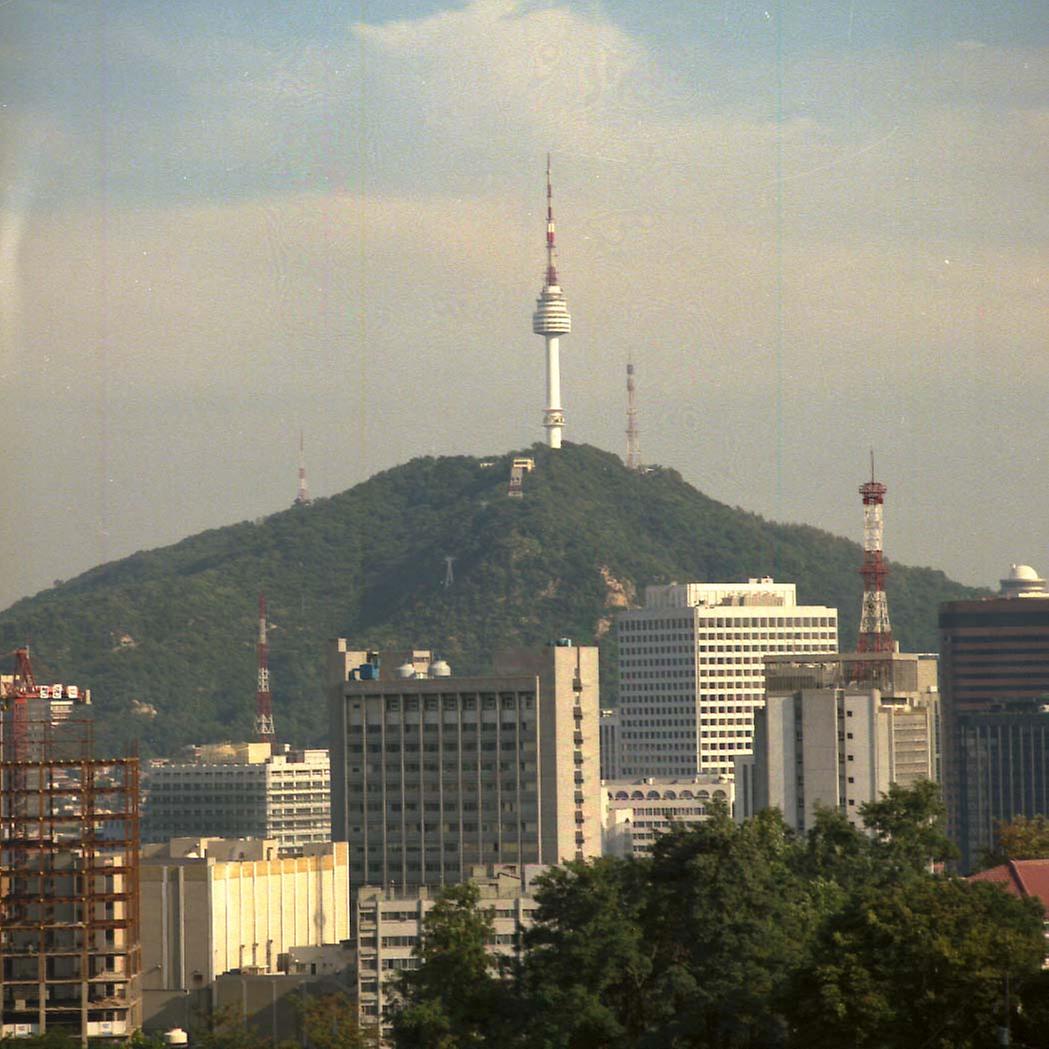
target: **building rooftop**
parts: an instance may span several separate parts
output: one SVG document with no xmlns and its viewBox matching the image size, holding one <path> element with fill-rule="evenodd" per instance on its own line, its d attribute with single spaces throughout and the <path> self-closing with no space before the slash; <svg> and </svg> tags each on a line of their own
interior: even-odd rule
<svg viewBox="0 0 1049 1049">
<path fill-rule="evenodd" d="M 1035 898 L 1040 901 L 1049 917 L 1049 859 L 1033 859 L 1031 860 L 1011 860 L 1004 864 L 972 875 L 968 880 L 992 882 L 1001 885 L 1008 891 L 1023 898 Z"/>
</svg>

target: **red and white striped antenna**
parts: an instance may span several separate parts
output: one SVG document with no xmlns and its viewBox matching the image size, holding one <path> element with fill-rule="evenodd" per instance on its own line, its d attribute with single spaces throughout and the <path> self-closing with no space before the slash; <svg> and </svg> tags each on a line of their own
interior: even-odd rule
<svg viewBox="0 0 1049 1049">
<path fill-rule="evenodd" d="M 258 670 L 255 723 L 255 735 L 259 742 L 275 742 L 275 734 L 268 662 L 268 651 L 265 594 L 259 593 L 259 614 L 257 652 Z"/>
<path fill-rule="evenodd" d="M 885 587 L 888 570 L 883 553 L 883 506 L 887 487 L 875 479 L 873 449 L 871 455 L 871 480 L 859 487 L 864 509 L 864 559 L 860 571 L 864 584 L 863 602 L 857 647 L 857 652 L 891 652 L 894 648 Z"/>
</svg>

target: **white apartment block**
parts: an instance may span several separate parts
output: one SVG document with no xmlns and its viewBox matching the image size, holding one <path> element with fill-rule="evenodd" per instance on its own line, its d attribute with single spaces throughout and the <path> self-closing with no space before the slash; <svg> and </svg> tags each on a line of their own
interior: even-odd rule
<svg viewBox="0 0 1049 1049">
<path fill-rule="evenodd" d="M 386 1034 L 391 981 L 399 971 L 418 967 L 419 961 L 413 952 L 422 940 L 425 917 L 435 904 L 439 890 L 421 886 L 409 895 L 374 887 L 364 887 L 357 891 L 353 913 L 353 949 L 356 956 L 356 989 L 362 1025 L 380 1025 Z M 468 870 L 466 879 L 477 886 L 480 894 L 479 907 L 491 914 L 494 935 L 488 949 L 495 955 L 511 958 L 518 949 L 520 932 L 532 926 L 537 905 L 531 894 L 533 881 L 549 868 L 544 865 L 492 865 Z"/>
<path fill-rule="evenodd" d="M 277 841 L 181 838 L 162 845 L 144 846 L 140 870 L 144 1016 L 147 1026 L 155 1016 L 189 1001 L 192 991 L 206 992 L 218 975 L 229 972 L 273 974 L 285 970 L 290 947 L 335 944 L 350 938 L 347 844 L 331 842 L 304 846 L 304 855 L 278 859 Z"/>
<path fill-rule="evenodd" d="M 861 826 L 860 810 L 864 803 L 879 799 L 893 783 L 908 787 L 923 779 L 935 780 L 938 715 L 935 658 L 898 653 L 863 653 L 818 660 L 769 660 L 766 670 L 769 681 L 765 708 L 757 713 L 753 755 L 739 758 L 736 777 L 737 819 L 744 819 L 766 808 L 779 808 L 790 826 L 801 832 L 811 829 L 818 807 L 838 808 L 854 825 Z"/>
<path fill-rule="evenodd" d="M 152 764 L 148 777 L 143 839 L 154 843 L 185 836 L 276 839 L 281 856 L 300 855 L 306 845 L 330 842 L 330 768 L 328 751 L 319 749 L 293 750 L 285 745 L 265 743 L 224 744 L 195 746 L 191 761 Z"/>
<path fill-rule="evenodd" d="M 700 773 L 732 777 L 736 757 L 751 752 L 755 712 L 764 701 L 764 659 L 769 654 L 837 652 L 837 610 L 824 606 L 798 606 L 795 586 L 760 577 L 744 583 L 689 583 L 645 587 L 645 608 L 623 612 L 616 618 L 620 676 L 619 715 L 620 777 L 690 777 Z"/>
<path fill-rule="evenodd" d="M 734 784 L 727 777 L 697 776 L 686 779 L 647 778 L 636 780 L 613 780 L 602 783 L 604 795 L 604 855 L 641 858 L 651 855 L 657 837 L 675 827 L 690 828 L 708 819 L 713 805 L 722 804 L 731 815 L 734 801 Z"/>
<path fill-rule="evenodd" d="M 333 837 L 350 842 L 350 885 L 394 885 L 402 888 L 460 882 L 474 866 L 498 863 L 533 864 L 597 857 L 601 850 L 599 747 L 598 649 L 573 645 L 567 638 L 536 650 L 519 650 L 496 654 L 491 677 L 453 677 L 448 664 L 416 649 L 404 656 L 354 651 L 341 638 L 330 643 L 328 680 L 331 722 Z"/>
</svg>

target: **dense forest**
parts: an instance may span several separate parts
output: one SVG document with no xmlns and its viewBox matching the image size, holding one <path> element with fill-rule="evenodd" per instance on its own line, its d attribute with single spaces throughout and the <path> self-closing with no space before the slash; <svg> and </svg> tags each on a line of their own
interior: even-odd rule
<svg viewBox="0 0 1049 1049">
<path fill-rule="evenodd" d="M 568 445 L 557 454 L 535 445 L 536 469 L 525 477 L 523 499 L 507 498 L 511 456 L 422 458 L 376 475 L 346 492 L 261 519 L 204 532 L 167 548 L 147 551 L 96 568 L 0 612 L 0 652 L 29 641 L 39 677 L 92 688 L 101 737 L 108 746 L 140 745 L 141 754 L 166 753 L 186 743 L 247 735 L 253 715 L 257 595 L 265 591 L 269 608 L 270 653 L 277 735 L 298 745 L 324 738 L 323 654 L 325 639 L 343 635 L 362 647 L 429 646 L 449 660 L 456 672 L 483 672 L 493 647 L 539 643 L 563 634 L 602 645 L 604 702 L 615 702 L 614 641 L 609 631 L 616 609 L 639 602 L 646 584 L 679 580 L 741 580 L 762 574 L 798 583 L 799 600 L 839 607 L 844 646 L 855 639 L 861 592 L 859 545 L 812 528 L 774 523 L 707 498 L 671 470 L 627 471 L 617 457 L 589 446 Z M 975 593 L 935 570 L 893 565 L 888 586 L 895 635 L 906 650 L 935 650 L 938 603 Z M 453 582 L 446 586 L 446 557 L 453 558 Z"/>
</svg>

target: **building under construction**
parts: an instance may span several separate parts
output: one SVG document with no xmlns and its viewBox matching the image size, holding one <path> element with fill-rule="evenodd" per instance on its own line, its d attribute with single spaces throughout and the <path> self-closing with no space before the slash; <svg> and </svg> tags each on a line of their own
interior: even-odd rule
<svg viewBox="0 0 1049 1049">
<path fill-rule="evenodd" d="M 25 650 L 18 650 L 16 675 L 0 682 L 0 1037 L 16 1037 L 64 1032 L 86 1044 L 122 1041 L 140 1027 L 138 833 L 138 759 L 94 759 L 89 714 L 90 694 L 72 685 L 37 685 Z"/>
</svg>

